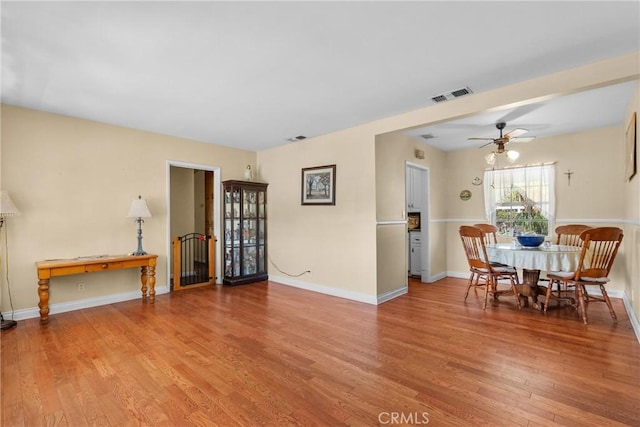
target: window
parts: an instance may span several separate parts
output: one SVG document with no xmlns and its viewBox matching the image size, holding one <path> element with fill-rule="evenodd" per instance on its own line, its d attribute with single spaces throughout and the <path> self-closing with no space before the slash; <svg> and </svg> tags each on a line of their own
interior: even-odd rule
<svg viewBox="0 0 640 427">
<path fill-rule="evenodd" d="M 542 165 L 486 171 L 484 177 L 484 190 L 486 215 L 490 222 L 498 226 L 501 235 L 506 235 L 534 232 L 540 234 L 548 235 L 555 218 L 555 196 L 554 191 L 555 170 L 553 165 Z"/>
</svg>

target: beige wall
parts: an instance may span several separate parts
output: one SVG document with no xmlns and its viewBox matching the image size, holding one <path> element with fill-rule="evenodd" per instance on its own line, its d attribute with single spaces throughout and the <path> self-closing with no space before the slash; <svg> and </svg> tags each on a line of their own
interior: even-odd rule
<svg viewBox="0 0 640 427">
<path fill-rule="evenodd" d="M 406 257 L 407 249 L 407 231 L 406 224 L 389 224 L 378 226 L 376 231 L 377 261 L 376 269 L 377 293 L 378 297 L 385 297 L 394 294 L 394 291 L 406 290 L 407 286 L 407 261 Z"/>
<path fill-rule="evenodd" d="M 195 203 L 194 198 L 194 173 L 192 169 L 172 166 L 170 168 L 170 192 L 171 196 L 170 207 L 171 216 L 170 217 L 170 234 L 172 238 L 194 232 L 195 223 L 194 218 Z"/>
<path fill-rule="evenodd" d="M 191 232 L 197 232 L 195 233 L 205 234 L 205 171 L 199 170 L 192 172 L 194 176 L 193 200 L 194 206 L 194 226 Z"/>
<path fill-rule="evenodd" d="M 255 153 L 58 115 L 2 105 L 2 153 L 1 163 L 2 189 L 7 189 L 23 214 L 8 221 L 10 269 L 9 277 L 15 310 L 34 308 L 37 304 L 37 277 L 34 263 L 39 260 L 102 254 L 124 254 L 136 249 L 136 223 L 126 216 L 131 200 L 140 194 L 146 199 L 153 217 L 146 220 L 143 226 L 143 246 L 146 251 L 158 254 L 157 287 L 167 287 L 168 224 L 167 217 L 167 160 L 221 167 L 222 179 L 241 179 L 246 165 L 255 162 Z M 55 310 L 55 305 L 92 298 L 103 298 L 139 290 L 139 271 L 124 271 L 54 278 L 51 282 L 50 303 Z M 1 310 L 9 310 L 6 281 L 3 276 Z M 76 283 L 85 282 L 85 292 L 76 292 Z"/>
<path fill-rule="evenodd" d="M 348 130 L 285 145 L 258 153 L 258 162 L 261 180 L 268 183 L 268 211 L 269 275 L 276 280 L 303 287 L 311 286 L 339 294 L 372 301 L 376 295 L 376 261 L 374 136 L 357 127 Z M 301 168 L 328 165 L 336 164 L 336 206 L 301 206 Z M 298 277 L 290 277 L 308 270 L 312 272 Z M 274 264 L 281 270 L 276 271 Z"/>
</svg>

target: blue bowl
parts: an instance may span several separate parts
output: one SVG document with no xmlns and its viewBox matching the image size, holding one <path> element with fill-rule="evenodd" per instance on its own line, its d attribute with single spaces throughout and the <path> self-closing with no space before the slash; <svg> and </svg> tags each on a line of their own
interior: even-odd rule
<svg viewBox="0 0 640 427">
<path fill-rule="evenodd" d="M 527 247 L 539 247 L 543 243 L 545 239 L 545 235 L 517 235 L 517 239 L 520 245 Z"/>
</svg>

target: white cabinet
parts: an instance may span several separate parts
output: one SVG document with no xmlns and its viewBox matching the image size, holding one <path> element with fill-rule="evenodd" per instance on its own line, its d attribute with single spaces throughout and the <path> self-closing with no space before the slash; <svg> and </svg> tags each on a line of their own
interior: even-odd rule
<svg viewBox="0 0 640 427">
<path fill-rule="evenodd" d="M 407 212 L 413 212 L 420 211 L 422 207 L 422 170 L 411 166 L 407 166 L 406 171 L 406 192 Z"/>
<path fill-rule="evenodd" d="M 409 234 L 409 276 L 415 276 L 420 277 L 422 268 L 421 267 L 421 239 L 422 239 L 420 231 L 410 231 Z"/>
</svg>

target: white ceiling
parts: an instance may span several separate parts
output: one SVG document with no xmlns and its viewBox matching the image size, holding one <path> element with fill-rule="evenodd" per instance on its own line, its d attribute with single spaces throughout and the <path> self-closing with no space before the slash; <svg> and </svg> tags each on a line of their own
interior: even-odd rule
<svg viewBox="0 0 640 427">
<path fill-rule="evenodd" d="M 431 97 L 466 86 L 477 93 L 592 62 L 640 50 L 640 2 L 581 1 L 557 2 L 364 2 L 2 2 L 2 103 L 6 103 L 134 128 L 252 150 L 259 150 L 284 144 L 295 135 L 316 136 L 434 104 Z M 418 130 L 414 134 L 433 133 L 432 143 L 447 151 L 468 146 L 468 136 L 498 136 L 493 123 L 507 114 L 508 128 L 526 127 L 537 136 L 620 123 L 630 95 L 629 88 L 613 87 L 553 100 L 531 111 L 503 111 Z"/>
</svg>

